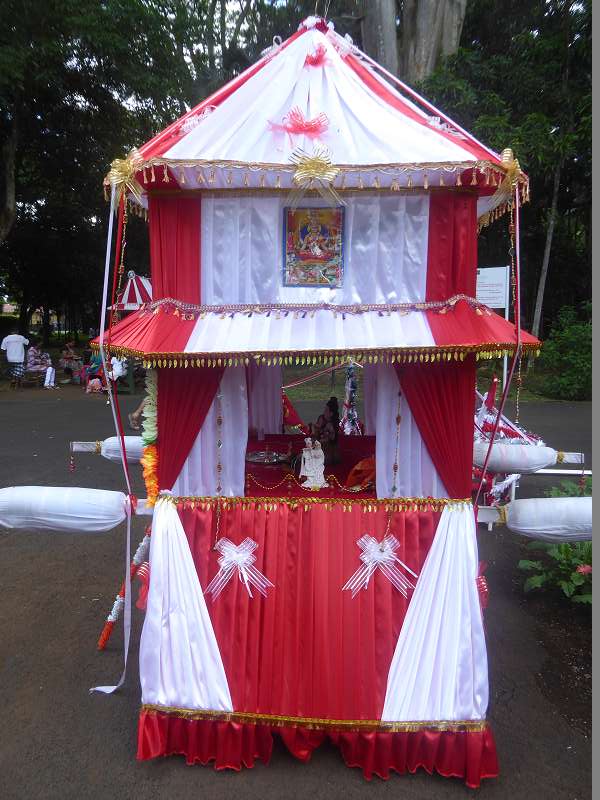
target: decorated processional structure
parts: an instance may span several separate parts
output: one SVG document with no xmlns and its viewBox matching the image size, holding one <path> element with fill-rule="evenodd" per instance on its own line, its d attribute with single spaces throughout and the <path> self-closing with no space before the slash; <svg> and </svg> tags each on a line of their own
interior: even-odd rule
<svg viewBox="0 0 600 800">
<path fill-rule="evenodd" d="M 106 529 L 137 510 L 152 514 L 152 527 L 131 564 L 128 537 L 125 581 L 109 623 L 125 608 L 125 639 L 129 638 L 131 577 L 143 561 L 147 592 L 140 652 L 141 709 L 139 717 L 138 758 L 184 753 L 187 761 L 236 768 L 270 758 L 274 733 L 303 761 L 327 738 L 338 745 L 347 764 L 381 776 L 424 769 L 463 778 L 470 787 L 498 774 L 495 744 L 488 720 L 488 673 L 474 507 L 482 487 L 472 485 L 476 367 L 479 360 L 509 354 L 511 378 L 523 354 L 537 351 L 540 342 L 519 328 L 519 206 L 528 198 L 528 181 L 510 150 L 496 154 L 375 63 L 323 19 L 312 17 L 288 41 L 276 41 L 258 62 L 126 158 L 114 162 L 105 184 L 111 204 L 103 309 L 102 332 L 95 343 L 107 363 L 114 356 L 140 359 L 148 372 L 141 459 L 148 498 L 137 503 L 131 491 L 128 454 L 116 395 L 110 397 L 118 433 L 112 451 L 122 460 L 128 491 L 95 529 Z M 347 369 L 344 410 L 333 448 L 311 435 L 286 435 L 280 394 L 286 366 L 326 369 L 336 364 Z M 503 214 L 509 222 L 515 325 L 475 300 L 478 228 Z M 122 286 L 127 219 L 134 211 L 149 220 L 151 295 L 137 310 L 117 321 L 114 305 Z M 374 480 L 356 487 L 345 483 L 339 465 L 370 455 L 374 461 Z M 268 462 L 285 461 L 296 456 L 297 464 L 274 481 Z M 364 387 L 364 426 L 356 416 L 357 371 Z M 117 222 L 111 299 L 110 269 L 114 218 Z M 491 427 L 499 427 L 508 384 Z M 482 458 L 484 475 L 494 436 Z"/>
</svg>

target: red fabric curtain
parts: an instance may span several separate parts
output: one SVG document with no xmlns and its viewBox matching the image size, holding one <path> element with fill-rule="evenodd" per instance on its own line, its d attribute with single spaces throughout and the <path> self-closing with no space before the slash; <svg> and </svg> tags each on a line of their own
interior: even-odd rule
<svg viewBox="0 0 600 800">
<path fill-rule="evenodd" d="M 443 482 L 450 497 L 458 499 L 470 497 L 473 450 L 474 416 L 474 391 L 476 379 L 475 359 L 469 355 L 464 362 L 441 362 L 434 365 L 425 364 L 395 365 L 400 383 L 416 423 L 435 467 Z"/>
<path fill-rule="evenodd" d="M 153 300 L 169 297 L 189 303 L 200 304 L 200 278 L 201 264 L 200 241 L 201 200 L 197 198 L 170 196 L 157 196 L 149 195 L 150 258 Z"/>
<path fill-rule="evenodd" d="M 443 301 L 456 294 L 465 294 L 474 298 L 476 287 L 477 251 L 477 196 L 451 192 L 430 194 L 427 283 L 426 288 L 426 301 Z"/>
<path fill-rule="evenodd" d="M 207 605 L 223 662 L 235 712 L 257 715 L 252 722 L 233 719 L 193 719 L 152 708 L 142 708 L 139 721 L 138 758 L 145 759 L 176 753 L 185 755 L 188 763 L 215 761 L 216 768 L 252 767 L 256 758 L 268 762 L 272 751 L 272 733 L 277 733 L 294 756 L 305 761 L 327 737 L 338 745 L 347 764 L 362 767 L 367 778 L 375 774 L 387 779 L 391 770 L 413 772 L 419 768 L 464 778 L 468 785 L 477 786 L 481 778 L 498 774 L 493 734 L 487 727 L 477 731 L 425 729 L 407 732 L 392 732 L 376 729 L 383 709 L 389 667 L 409 603 L 378 570 L 355 598 L 341 588 L 361 564 L 357 538 L 368 532 L 380 541 L 386 530 L 389 516 L 384 507 L 368 513 L 357 503 L 348 511 L 339 506 L 305 505 L 301 499 L 295 508 L 273 501 L 277 507 L 266 510 L 264 502 L 222 510 L 218 535 L 239 544 L 248 535 L 258 543 L 255 566 L 275 584 L 264 598 L 250 598 L 240 580 L 233 578 L 214 602 L 207 596 Z M 441 512 L 423 511 L 392 512 L 389 531 L 400 541 L 399 558 L 419 574 L 434 537 Z M 179 505 L 179 511 L 202 588 L 206 586 L 219 569 L 214 544 L 216 533 L 216 511 Z M 337 728 L 333 720 L 369 720 L 365 730 Z"/>
<path fill-rule="evenodd" d="M 269 511 L 260 503 L 246 508 L 239 505 L 221 514 L 219 537 L 227 537 L 237 545 L 248 535 L 258 543 L 255 566 L 276 584 L 265 600 L 250 599 L 242 582 L 233 579 L 214 602 L 207 596 L 207 604 L 221 652 L 235 711 L 332 719 L 380 719 L 383 707 L 389 667 L 409 602 L 379 571 L 356 597 L 340 589 L 362 564 L 357 540 L 366 532 L 382 540 L 389 516 L 384 507 L 367 514 L 358 503 L 349 512 L 340 507 L 310 506 L 306 511 L 301 499 L 296 509 L 283 504 Z M 424 511 L 392 513 L 390 533 L 400 541 L 399 557 L 418 575 L 429 550 L 441 512 Z M 201 585 L 205 588 L 219 569 L 214 545 L 216 521 L 214 511 L 179 507 Z"/>
<path fill-rule="evenodd" d="M 162 369 L 158 371 L 157 412 L 158 442 L 158 473 L 159 489 L 170 490 L 176 480 L 203 423 L 216 393 L 223 373 L 223 368 L 196 368 L 191 369 L 179 368 Z"/>
</svg>

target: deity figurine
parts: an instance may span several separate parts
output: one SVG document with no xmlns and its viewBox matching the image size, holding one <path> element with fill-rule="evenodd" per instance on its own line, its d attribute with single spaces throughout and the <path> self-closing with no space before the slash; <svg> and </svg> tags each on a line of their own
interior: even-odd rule
<svg viewBox="0 0 600 800">
<path fill-rule="evenodd" d="M 323 450 L 319 441 L 314 441 L 310 438 L 305 438 L 305 446 L 302 451 L 302 457 L 300 473 L 300 477 L 307 478 L 303 483 L 304 487 L 316 490 L 329 486 L 324 478 L 324 455 Z"/>
</svg>

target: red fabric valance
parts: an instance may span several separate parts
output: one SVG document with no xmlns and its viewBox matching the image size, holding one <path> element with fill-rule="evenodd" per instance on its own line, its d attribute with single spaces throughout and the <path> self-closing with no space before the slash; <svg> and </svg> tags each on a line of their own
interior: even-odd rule
<svg viewBox="0 0 600 800">
<path fill-rule="evenodd" d="M 169 297 L 185 302 L 197 304 L 201 302 L 200 287 L 201 255 L 200 246 L 201 198 L 149 195 L 149 223 L 151 278 L 154 300 Z"/>
<path fill-rule="evenodd" d="M 443 301 L 457 294 L 463 294 L 474 298 L 476 291 L 477 250 L 477 196 L 451 192 L 446 193 L 434 193 L 430 195 L 428 253 L 426 301 Z"/>
<path fill-rule="evenodd" d="M 463 500 L 471 495 L 471 483 L 474 425 L 474 391 L 476 379 L 476 367 L 474 358 L 470 356 L 463 362 L 441 362 L 434 365 L 396 365 L 397 374 L 411 411 L 435 467 L 450 497 Z"/>
<path fill-rule="evenodd" d="M 327 737 L 338 746 L 347 766 L 360 767 L 368 780 L 374 775 L 387 780 L 392 770 L 400 774 L 414 773 L 421 768 L 431 774 L 435 771 L 443 776 L 462 778 L 469 787 L 478 788 L 481 779 L 497 777 L 498 767 L 495 744 L 491 729 L 463 732 L 426 729 L 414 732 L 373 732 L 324 730 L 208 720 L 189 720 L 174 715 L 142 711 L 139 718 L 137 756 L 141 761 L 167 755 L 184 754 L 188 764 L 214 762 L 215 768 L 240 770 L 243 766 L 251 768 L 257 759 L 268 763 L 272 753 L 274 732 L 279 735 L 290 752 L 301 761 L 308 761 L 314 751 Z"/>
<path fill-rule="evenodd" d="M 194 443 L 217 391 L 223 372 L 223 368 L 201 368 L 187 369 L 179 367 L 158 370 L 157 408 L 158 448 L 158 474 L 159 490 L 170 490 L 175 482 Z"/>
</svg>

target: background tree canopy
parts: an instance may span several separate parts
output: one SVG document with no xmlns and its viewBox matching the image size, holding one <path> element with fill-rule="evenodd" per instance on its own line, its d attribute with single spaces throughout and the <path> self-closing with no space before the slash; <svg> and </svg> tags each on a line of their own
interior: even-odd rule
<svg viewBox="0 0 600 800">
<path fill-rule="evenodd" d="M 125 154 L 253 62 L 276 35 L 286 38 L 315 7 L 313 0 L 47 0 L 0 0 L 0 291 L 20 304 L 23 327 L 34 307 L 60 311 L 72 330 L 98 324 L 107 210 L 100 184 L 112 159 Z M 496 149 L 511 146 L 530 177 L 532 201 L 523 211 L 523 323 L 531 328 L 540 273 L 546 261 L 548 275 L 541 319 L 543 336 L 563 305 L 577 307 L 591 297 L 591 2 L 558 0 L 353 0 L 331 0 L 328 15 L 342 34 L 348 32 L 358 44 L 412 82 L 449 115 Z M 480 265 L 507 263 L 506 226 L 501 220 L 480 235 Z M 128 267 L 147 272 L 145 224 L 135 221 L 130 226 Z M 376 29 L 386 31 L 385 37 L 372 37 Z"/>
</svg>

